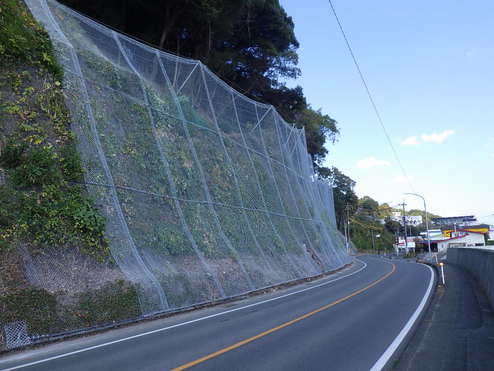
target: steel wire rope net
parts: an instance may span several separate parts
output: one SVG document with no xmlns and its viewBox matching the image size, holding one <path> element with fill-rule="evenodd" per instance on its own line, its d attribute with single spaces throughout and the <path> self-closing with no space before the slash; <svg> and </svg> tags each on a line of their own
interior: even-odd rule
<svg viewBox="0 0 494 371">
<path fill-rule="evenodd" d="M 64 70 L 64 89 L 84 169 L 87 189 L 96 200 L 107 220 L 106 234 L 110 242 L 111 254 L 125 277 L 137 287 L 142 314 L 148 314 L 210 301 L 335 269 L 349 262 L 342 237 L 336 228 L 332 190 L 329 184 L 316 178 L 307 150 L 304 131 L 285 122 L 273 107 L 250 100 L 227 85 L 199 62 L 164 53 L 111 30 L 51 0 L 26 0 L 31 12 L 45 27 L 53 42 L 57 58 Z"/>
</svg>

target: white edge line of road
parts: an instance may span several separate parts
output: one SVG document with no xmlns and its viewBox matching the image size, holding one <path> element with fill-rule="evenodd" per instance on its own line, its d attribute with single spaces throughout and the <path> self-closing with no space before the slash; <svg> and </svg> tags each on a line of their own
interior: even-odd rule
<svg viewBox="0 0 494 371">
<path fill-rule="evenodd" d="M 428 288 L 417 308 L 400 332 L 397 336 L 369 371 L 377 371 L 382 370 L 387 363 L 393 355 L 397 349 L 411 330 L 414 324 L 423 310 L 426 304 L 432 290 L 435 275 L 433 270 L 429 265 L 421 264 L 430 269 L 431 276 Z"/>
<path fill-rule="evenodd" d="M 361 268 L 354 272 L 322 283 L 317 285 L 269 299 L 257 302 L 241 307 L 206 316 L 180 323 L 131 336 L 116 340 L 96 345 L 70 352 L 28 363 L 1 370 L 0 371 L 6 371 L 15 370 L 28 367 L 77 354 L 115 344 L 134 339 L 186 325 L 238 311 L 270 302 L 291 296 L 297 294 L 318 288 L 358 273 L 367 267 L 367 264 L 362 260 L 355 258 L 355 260 L 365 264 Z"/>
</svg>

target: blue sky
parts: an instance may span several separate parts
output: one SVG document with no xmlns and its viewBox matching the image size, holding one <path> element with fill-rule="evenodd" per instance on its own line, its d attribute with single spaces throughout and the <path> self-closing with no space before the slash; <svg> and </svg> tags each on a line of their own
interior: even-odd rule
<svg viewBox="0 0 494 371">
<path fill-rule="evenodd" d="M 416 192 L 426 197 L 430 211 L 443 215 L 474 214 L 480 217 L 494 213 L 494 124 L 494 2 L 485 0 L 470 1 L 446 0 L 409 2 L 386 0 L 365 1 L 361 0 L 334 0 L 333 2 L 378 106 L 391 138 Z M 332 14 L 327 0 L 281 0 L 282 5 L 294 20 L 296 35 L 300 43 L 299 62 L 303 76 L 294 82 L 302 86 L 309 101 L 315 109 L 320 108 L 339 122 L 341 136 L 337 144 L 329 147 L 328 165 L 335 165 L 357 182 L 356 190 L 359 196 L 368 195 L 379 201 L 394 205 L 404 200 L 402 193 L 411 191 L 393 156 L 363 88 Z M 421 201 L 406 197 L 409 207 L 421 208 Z"/>
</svg>

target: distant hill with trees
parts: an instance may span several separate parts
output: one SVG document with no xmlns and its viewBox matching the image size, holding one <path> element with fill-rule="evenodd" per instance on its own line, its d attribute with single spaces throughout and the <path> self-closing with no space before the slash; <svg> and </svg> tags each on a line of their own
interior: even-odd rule
<svg viewBox="0 0 494 371">
<path fill-rule="evenodd" d="M 356 201 L 357 208 L 348 208 L 353 211 L 350 218 L 351 225 L 350 230 L 351 238 L 358 249 L 365 250 L 369 250 L 373 245 L 375 249 L 383 250 L 390 249 L 395 240 L 395 236 L 403 234 L 404 230 L 400 223 L 391 219 L 393 212 L 397 212 L 402 213 L 401 209 L 392 207 L 386 203 L 380 204 L 375 200 L 368 196 L 364 196 Z M 413 209 L 407 211 L 407 215 L 418 216 L 422 216 L 424 222 L 419 226 L 408 226 L 407 231 L 413 235 L 418 235 L 420 231 L 425 229 L 425 213 L 423 210 Z M 429 221 L 438 215 L 427 212 Z M 385 224 L 380 224 L 383 219 Z M 379 234 L 379 238 L 375 237 Z"/>
<path fill-rule="evenodd" d="M 407 210 L 407 215 L 416 216 L 422 216 L 423 219 L 425 219 L 425 213 L 423 210 L 415 209 L 410 209 L 412 210 Z M 428 218 L 430 222 L 432 219 L 433 218 L 440 218 L 441 216 L 427 212 Z"/>
</svg>

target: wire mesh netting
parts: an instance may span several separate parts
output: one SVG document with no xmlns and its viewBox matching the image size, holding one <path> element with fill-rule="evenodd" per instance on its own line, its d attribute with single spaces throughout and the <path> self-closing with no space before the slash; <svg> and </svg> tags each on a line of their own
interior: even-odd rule
<svg viewBox="0 0 494 371">
<path fill-rule="evenodd" d="M 304 131 L 286 123 L 273 107 L 250 100 L 227 85 L 198 61 L 185 59 L 159 51 L 109 29 L 53 1 L 26 0 L 30 10 L 45 27 L 53 42 L 57 58 L 64 70 L 64 89 L 85 172 L 85 184 L 107 219 L 106 234 L 110 242 L 111 254 L 125 277 L 137 286 L 141 310 L 145 314 L 187 306 L 240 294 L 264 287 L 314 275 L 337 268 L 349 262 L 342 237 L 336 228 L 332 190 L 329 184 L 317 179 L 307 150 Z"/>
<path fill-rule="evenodd" d="M 3 332 L 4 341 L 8 350 L 13 349 L 31 344 L 31 340 L 27 332 L 27 323 L 24 321 L 16 321 L 4 325 Z"/>
</svg>

